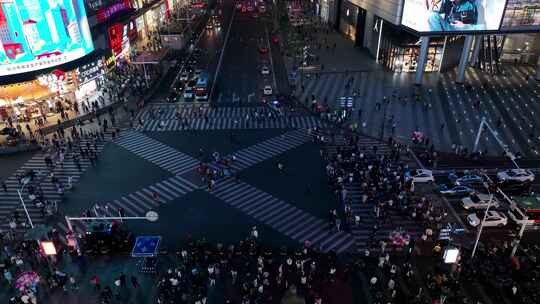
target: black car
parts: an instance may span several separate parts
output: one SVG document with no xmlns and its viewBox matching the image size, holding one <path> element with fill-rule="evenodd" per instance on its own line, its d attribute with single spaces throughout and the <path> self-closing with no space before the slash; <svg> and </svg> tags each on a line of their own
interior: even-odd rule
<svg viewBox="0 0 540 304">
<path fill-rule="evenodd" d="M 81 241 L 81 250 L 87 254 L 92 255 L 99 255 L 101 254 L 106 255 L 112 252 L 121 253 L 129 252 L 133 245 L 134 238 L 132 234 L 117 224 L 107 223 L 94 223 L 89 225 L 89 226 Z"/>
<path fill-rule="evenodd" d="M 506 181 L 501 181 L 496 184 L 502 191 L 508 194 L 515 195 L 525 194 L 531 192 L 532 190 L 532 182 L 528 181 L 524 182 L 520 181 L 508 180 L 504 180 Z"/>
</svg>

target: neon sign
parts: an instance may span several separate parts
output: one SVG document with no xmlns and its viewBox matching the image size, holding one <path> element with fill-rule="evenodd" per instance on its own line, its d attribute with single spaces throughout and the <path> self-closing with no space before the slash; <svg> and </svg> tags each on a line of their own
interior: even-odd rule
<svg viewBox="0 0 540 304">
<path fill-rule="evenodd" d="M 105 22 L 106 21 L 119 12 L 127 10 L 131 8 L 131 5 L 129 0 L 124 0 L 122 1 L 107 7 L 98 9 L 97 12 L 97 19 L 99 23 Z"/>
</svg>

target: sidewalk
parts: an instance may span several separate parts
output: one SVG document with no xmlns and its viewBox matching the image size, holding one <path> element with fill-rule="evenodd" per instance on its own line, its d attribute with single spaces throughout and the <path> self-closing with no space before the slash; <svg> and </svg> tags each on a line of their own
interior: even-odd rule
<svg viewBox="0 0 540 304">
<path fill-rule="evenodd" d="M 340 99 L 344 97 L 353 100 L 350 108 L 352 115 L 348 123 L 349 127 L 354 128 L 362 134 L 385 140 L 391 136 L 400 142 L 412 144 L 412 132 L 419 131 L 425 136 L 421 149 L 430 149 L 433 144 L 433 150 L 449 152 L 460 146 L 471 153 L 482 116 L 486 117 L 492 127 L 496 127 L 499 136 L 512 152 L 520 152 L 525 156 L 538 156 L 540 152 L 540 140 L 534 126 L 540 124 L 540 117 L 533 115 L 540 110 L 538 91 L 540 83 L 533 80 L 535 68 L 531 66 L 503 65 L 504 75 L 492 75 L 473 67 L 466 70 L 466 85 L 455 84 L 457 69 L 441 73 L 426 73 L 421 88 L 414 84 L 415 73 L 395 73 L 376 63 L 373 57 L 364 49 L 356 47 L 345 36 L 333 29 L 319 30 L 309 42 L 312 47 L 310 52 L 319 59 L 314 62 L 320 65 L 320 71 L 314 68 L 312 72 L 296 73 L 296 79 L 290 79 L 290 84 L 296 84 L 295 95 L 298 101 L 309 106 L 314 100 L 323 107 L 327 106 L 333 109 L 340 106 Z M 501 155 L 502 149 L 492 134 L 484 133 L 480 141 L 480 149 L 490 155 Z M 293 68 L 293 57 L 283 56 L 289 77 Z M 511 105 L 504 104 L 509 100 Z"/>
<path fill-rule="evenodd" d="M 20 128 L 19 132 L 24 134 L 26 141 L 21 140 L 21 142 L 15 146 L 10 146 L 6 145 L 7 136 L 0 136 L 0 154 L 8 154 L 36 150 L 39 145 L 31 142 L 37 140 L 39 143 L 39 132 L 46 136 L 57 131 L 60 125 L 64 130 L 81 122 L 86 126 L 91 119 L 94 123 L 92 128 L 96 128 L 98 123 L 94 122 L 96 114 L 99 116 L 105 115 L 112 109 L 122 106 L 129 108 L 129 104 L 137 101 L 141 99 L 133 87 L 126 87 L 136 78 L 141 75 L 135 73 L 132 77 L 123 79 L 121 87 L 115 92 L 117 84 L 110 79 L 108 83 L 112 82 L 108 89 L 110 93 L 104 94 L 97 94 L 84 103 L 90 108 L 92 108 L 92 103 L 96 100 L 98 107 L 96 111 L 87 111 L 81 107 L 77 113 L 72 109 L 64 111 L 67 115 L 69 119 L 62 119 L 60 113 L 54 113 L 53 115 L 47 116 L 47 120 L 45 124 L 41 126 L 36 125 L 34 120 L 27 122 L 13 123 L 13 127 Z M 154 83 L 159 82 L 159 79 L 150 80 L 150 89 L 143 89 L 149 92 L 153 92 Z M 28 128 L 29 127 L 35 137 L 31 138 Z M 5 124 L 1 124 L 0 129 L 8 126 Z M 117 99 L 119 95 L 122 100 Z"/>
</svg>

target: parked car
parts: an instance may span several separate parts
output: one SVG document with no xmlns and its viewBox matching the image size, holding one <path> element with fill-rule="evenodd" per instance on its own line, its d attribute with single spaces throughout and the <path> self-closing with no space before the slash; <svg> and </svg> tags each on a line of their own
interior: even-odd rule
<svg viewBox="0 0 540 304">
<path fill-rule="evenodd" d="M 407 172 L 406 177 L 407 180 L 411 180 L 416 183 L 419 183 L 434 182 L 434 177 L 431 170 L 425 169 L 416 169 L 411 171 Z"/>
<path fill-rule="evenodd" d="M 529 181 L 522 182 L 520 181 L 511 180 L 507 180 L 505 181 L 501 181 L 495 184 L 498 187 L 507 194 L 516 195 L 518 195 L 527 194 L 531 192 L 533 182 Z"/>
<path fill-rule="evenodd" d="M 530 182 L 534 181 L 535 177 L 534 172 L 533 174 L 530 170 L 524 169 L 511 169 L 503 171 L 497 173 L 497 179 L 500 181 L 511 181 L 526 182 Z"/>
<path fill-rule="evenodd" d="M 496 211 L 488 211 L 483 227 L 502 227 L 508 224 L 508 219 L 506 215 L 500 212 Z M 471 227 L 476 227 L 480 225 L 484 217 L 485 212 L 479 212 L 477 213 L 472 213 L 467 216 L 467 222 Z"/>
<path fill-rule="evenodd" d="M 484 178 L 481 176 L 473 174 L 468 174 L 460 175 L 456 173 L 450 173 L 448 177 L 450 181 L 458 185 L 471 185 L 480 184 L 484 182 Z"/>
<path fill-rule="evenodd" d="M 475 191 L 471 188 L 463 185 L 451 185 L 445 184 L 447 185 L 441 185 L 437 187 L 438 192 L 444 195 L 453 196 L 463 196 L 472 194 Z"/>
<path fill-rule="evenodd" d="M 488 207 L 490 199 L 490 195 L 486 194 L 478 193 L 474 193 L 469 196 L 465 197 L 461 200 L 463 208 L 468 210 L 485 209 Z M 500 204 L 498 200 L 494 197 L 493 198 L 491 202 L 491 208 L 498 208 Z"/>
</svg>

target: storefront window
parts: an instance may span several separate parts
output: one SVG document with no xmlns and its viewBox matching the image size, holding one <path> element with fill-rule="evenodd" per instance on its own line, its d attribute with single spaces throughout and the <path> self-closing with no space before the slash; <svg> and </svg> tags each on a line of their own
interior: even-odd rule
<svg viewBox="0 0 540 304">
<path fill-rule="evenodd" d="M 418 36 L 413 35 L 393 26 L 389 23 L 384 23 L 381 39 L 379 54 L 379 62 L 391 70 L 397 72 L 416 72 L 417 68 L 417 63 L 420 52 L 420 41 Z M 425 72 L 438 72 L 441 68 L 441 61 L 443 58 L 444 47 L 445 41 L 444 37 L 431 37 L 426 60 Z M 372 39 L 378 39 L 379 35 L 379 26 L 377 26 L 379 19 L 377 18 L 375 23 L 374 30 L 378 35 L 372 35 Z M 377 44 L 377 41 L 372 42 Z"/>
<path fill-rule="evenodd" d="M 341 6 L 340 21 L 339 28 L 340 26 L 340 31 L 344 34 L 350 39 L 354 41 L 356 38 L 356 33 L 359 7 L 347 1 L 344 1 Z"/>
<path fill-rule="evenodd" d="M 420 47 L 415 45 L 394 45 L 385 40 L 384 48 L 381 53 L 382 55 L 381 62 L 391 70 L 397 72 L 415 72 L 417 68 L 417 62 L 420 51 Z M 443 47 L 437 43 L 429 47 L 428 50 L 425 72 L 436 72 L 440 70 L 440 65 L 442 57 Z"/>
</svg>

